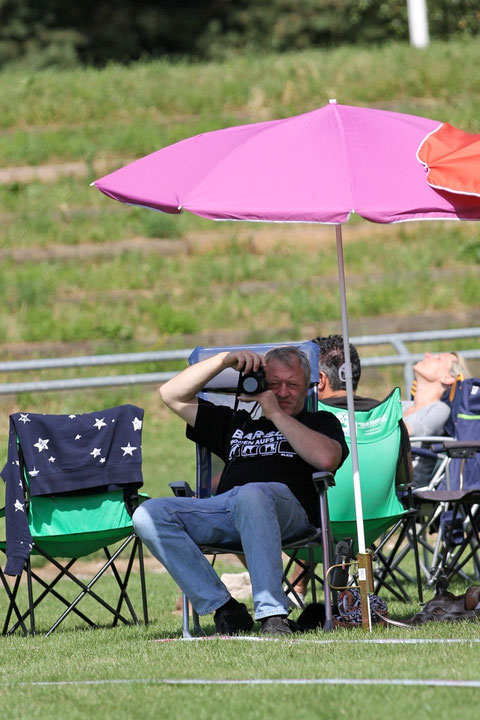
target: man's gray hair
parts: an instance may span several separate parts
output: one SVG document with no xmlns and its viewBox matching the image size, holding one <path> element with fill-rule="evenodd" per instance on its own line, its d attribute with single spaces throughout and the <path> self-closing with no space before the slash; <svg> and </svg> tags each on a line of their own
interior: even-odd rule
<svg viewBox="0 0 480 720">
<path fill-rule="evenodd" d="M 311 368 L 309 360 L 305 352 L 296 346 L 286 345 L 284 346 L 274 347 L 265 354 L 266 363 L 275 360 L 289 367 L 293 367 L 296 361 L 300 364 L 304 376 L 305 388 L 308 389 L 310 385 L 311 373 Z"/>
</svg>

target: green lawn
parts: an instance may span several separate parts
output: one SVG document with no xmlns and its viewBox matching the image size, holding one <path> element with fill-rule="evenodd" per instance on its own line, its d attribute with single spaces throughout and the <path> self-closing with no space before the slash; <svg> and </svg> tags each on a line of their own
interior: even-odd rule
<svg viewBox="0 0 480 720">
<path fill-rule="evenodd" d="M 293 640 L 263 641 L 209 639 L 196 641 L 180 641 L 180 618 L 172 613 L 179 592 L 167 575 L 150 572 L 147 579 L 151 621 L 149 626 L 109 628 L 85 630 L 69 620 L 50 637 L 8 637 L 0 642 L 0 690 L 2 701 L 2 716 L 7 720 L 20 717 L 49 718 L 153 718 L 159 716 L 181 718 L 233 717 L 264 718 L 271 712 L 281 718 L 289 718 L 294 713 L 302 718 L 344 716 L 366 712 L 373 718 L 389 717 L 399 720 L 409 714 L 425 717 L 451 718 L 461 706 L 462 713 L 474 712 L 478 703 L 478 688 L 399 687 L 398 680 L 479 681 L 478 645 L 480 632 L 477 624 L 466 623 L 429 625 L 413 629 L 377 628 L 370 634 L 360 630 L 337 630 L 329 635 L 319 632 L 297 637 Z M 414 608 L 389 602 L 390 613 L 405 617 L 413 613 Z M 388 681 L 383 685 L 344 684 L 355 679 Z M 279 684 L 237 685 L 238 681 L 276 680 Z M 203 622 L 207 633 L 214 633 L 211 615 Z M 226 684 L 202 685 L 202 681 L 232 681 Z M 305 684 L 283 684 L 282 680 L 302 680 Z M 47 615 L 39 615 L 40 627 L 48 621 Z M 99 623 L 105 622 L 105 614 L 98 612 Z M 321 684 L 336 677 L 338 684 Z M 398 644 L 391 641 L 407 639 L 409 644 Z M 181 684 L 194 679 L 200 684 Z M 112 588 L 107 584 L 107 598 Z"/>
</svg>

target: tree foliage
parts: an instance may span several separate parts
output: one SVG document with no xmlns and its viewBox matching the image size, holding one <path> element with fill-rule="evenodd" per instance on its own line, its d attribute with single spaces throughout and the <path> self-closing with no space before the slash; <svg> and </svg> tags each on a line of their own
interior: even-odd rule
<svg viewBox="0 0 480 720">
<path fill-rule="evenodd" d="M 144 57 L 175 56 L 188 56 L 206 59 L 223 57 L 238 51 L 284 51 L 344 44 L 365 44 L 408 39 L 407 0 L 301 0 L 224 0 L 162 0 L 84 0 L 78 3 L 67 3 L 63 0 L 0 0 L 0 65 L 17 62 L 36 67 L 56 66 L 66 67 L 81 63 L 100 66 L 110 61 L 127 62 Z M 457 34 L 477 34 L 480 29 L 480 9 L 477 0 L 427 0 L 431 37 L 444 39 Z"/>
</svg>

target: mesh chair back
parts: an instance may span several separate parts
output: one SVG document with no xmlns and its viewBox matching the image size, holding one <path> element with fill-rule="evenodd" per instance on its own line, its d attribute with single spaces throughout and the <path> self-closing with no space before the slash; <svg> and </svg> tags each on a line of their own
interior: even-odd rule
<svg viewBox="0 0 480 720">
<path fill-rule="evenodd" d="M 387 528 L 398 518 L 404 515 L 405 511 L 396 494 L 396 472 L 401 440 L 401 431 L 399 423 L 402 417 L 400 391 L 397 387 L 382 403 L 368 411 L 355 411 L 359 462 L 366 544 L 368 547 Z M 338 539 L 349 536 L 356 538 L 355 509 L 351 455 L 335 474 L 336 485 L 328 490 L 329 509 L 333 534 Z M 347 411 L 319 402 L 319 409 L 332 412 L 341 421 L 347 444 L 350 448 L 350 441 Z"/>
</svg>

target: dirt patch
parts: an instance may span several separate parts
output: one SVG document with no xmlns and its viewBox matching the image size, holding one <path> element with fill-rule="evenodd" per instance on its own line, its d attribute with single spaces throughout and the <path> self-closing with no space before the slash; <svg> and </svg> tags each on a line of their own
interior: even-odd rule
<svg viewBox="0 0 480 720">
<path fill-rule="evenodd" d="M 330 226 L 311 224 L 272 225 L 268 224 L 261 228 L 248 226 L 244 223 L 230 226 L 228 230 L 213 230 L 209 232 L 194 232 L 178 239 L 139 237 L 128 238 L 116 241 L 100 243 L 83 243 L 78 245 L 56 244 L 42 246 L 18 246 L 0 249 L 0 260 L 6 260 L 35 262 L 84 260 L 118 256 L 124 253 L 140 253 L 145 255 L 156 253 L 164 256 L 179 255 L 199 255 L 218 250 L 220 253 L 225 246 L 232 242 L 243 245 L 251 253 L 257 255 L 269 255 L 273 252 L 286 251 L 293 248 L 300 248 L 307 252 L 317 252 L 321 247 L 335 247 L 335 233 Z M 344 232 L 344 245 L 366 239 L 387 237 L 391 231 L 388 226 L 364 223 L 357 225 L 350 225 Z M 408 226 L 404 232 L 414 232 Z"/>
<path fill-rule="evenodd" d="M 115 257 L 127 252 L 131 253 L 136 252 L 144 254 L 158 253 L 162 255 L 176 255 L 188 252 L 188 246 L 182 241 L 163 239 L 152 239 L 139 237 L 121 241 L 98 244 L 92 243 L 86 243 L 79 245 L 52 245 L 41 247 L 37 246 L 4 248 L 0 250 L 0 260 L 10 259 L 16 262 L 69 261 L 80 259 L 96 259 L 104 257 Z"/>
<path fill-rule="evenodd" d="M 480 326 L 480 308 L 472 310 L 444 311 L 431 312 L 415 315 L 392 315 L 357 318 L 350 326 L 355 336 L 402 332 L 409 332 Z M 27 359 L 33 358 L 74 357 L 88 355 L 104 354 L 104 344 L 100 351 L 96 341 L 65 342 L 42 341 L 44 342 L 22 342 L 0 345 L 0 360 Z M 207 346 L 226 346 L 253 342 L 251 329 L 244 330 L 236 328 L 198 330 L 195 334 L 179 334 L 170 336 L 160 348 L 157 337 L 142 339 L 142 350 L 193 349 L 196 345 Z M 310 338 L 322 334 L 341 332 L 340 322 L 336 320 L 319 320 L 318 324 L 305 324 L 300 327 L 280 326 L 270 329 L 271 336 L 278 339 Z M 262 335 L 258 342 L 270 340 Z"/>
<path fill-rule="evenodd" d="M 91 175 L 92 170 L 98 177 L 117 168 L 127 164 L 136 158 L 111 158 L 109 159 L 98 159 L 94 161 L 92 165 L 82 161 L 34 166 L 21 166 L 5 168 L 0 168 L 0 184 L 28 184 L 34 182 L 52 183 L 63 177 L 70 177 L 83 178 Z"/>
</svg>

